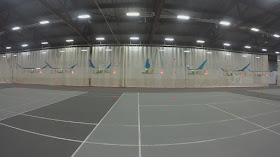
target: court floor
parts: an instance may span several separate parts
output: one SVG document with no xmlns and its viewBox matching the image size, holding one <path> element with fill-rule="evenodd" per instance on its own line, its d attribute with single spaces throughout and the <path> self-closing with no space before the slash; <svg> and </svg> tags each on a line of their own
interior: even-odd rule
<svg viewBox="0 0 280 157">
<path fill-rule="evenodd" d="M 178 90 L 164 89 L 123 89 L 101 88 L 71 88 L 23 86 L 0 86 L 0 156 L 7 157 L 93 157 L 188 157 L 279 157 L 280 151 L 280 101 L 279 96 L 280 88 L 247 88 L 225 89 L 182 89 Z"/>
</svg>

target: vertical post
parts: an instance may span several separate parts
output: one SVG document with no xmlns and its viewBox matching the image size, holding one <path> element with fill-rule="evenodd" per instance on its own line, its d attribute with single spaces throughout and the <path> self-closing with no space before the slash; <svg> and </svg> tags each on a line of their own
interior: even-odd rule
<svg viewBox="0 0 280 157">
<path fill-rule="evenodd" d="M 90 69 L 91 69 L 89 66 L 88 75 L 88 80 L 89 86 L 90 88 L 92 83 L 91 78 L 92 74 Z M 89 59 L 92 59 L 92 51 L 93 47 L 91 46 L 90 48 Z"/>
</svg>

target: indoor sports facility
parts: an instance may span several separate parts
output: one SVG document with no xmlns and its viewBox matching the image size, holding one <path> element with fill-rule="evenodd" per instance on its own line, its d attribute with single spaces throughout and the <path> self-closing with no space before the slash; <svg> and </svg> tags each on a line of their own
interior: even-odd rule
<svg viewBox="0 0 280 157">
<path fill-rule="evenodd" d="M 211 157 L 279 157 L 280 151 L 280 67 L 280 1 L 274 0 L 78 0 L 0 0 L 0 157 Z"/>
</svg>

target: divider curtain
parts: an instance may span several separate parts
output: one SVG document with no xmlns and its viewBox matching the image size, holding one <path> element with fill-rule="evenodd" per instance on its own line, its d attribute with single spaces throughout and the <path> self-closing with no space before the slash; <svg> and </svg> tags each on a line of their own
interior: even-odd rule
<svg viewBox="0 0 280 157">
<path fill-rule="evenodd" d="M 90 55 L 90 47 L 72 47 L 60 49 L 53 49 L 19 53 L 15 55 L 11 54 L 0 55 L 0 82 L 8 83 L 8 82 L 28 84 L 60 85 L 75 86 L 88 86 L 113 87 L 139 87 L 162 88 L 191 88 L 226 87 L 267 86 L 270 73 L 268 70 L 268 55 L 263 55 L 245 54 L 194 48 L 164 47 L 140 46 L 94 46 Z M 250 63 L 251 65 L 244 71 L 239 71 Z M 202 69 L 198 69 L 204 61 L 207 61 Z M 48 66 L 44 69 L 48 62 L 52 69 Z M 89 59 L 93 62 L 91 66 Z M 70 68 L 75 65 L 73 69 Z"/>
</svg>

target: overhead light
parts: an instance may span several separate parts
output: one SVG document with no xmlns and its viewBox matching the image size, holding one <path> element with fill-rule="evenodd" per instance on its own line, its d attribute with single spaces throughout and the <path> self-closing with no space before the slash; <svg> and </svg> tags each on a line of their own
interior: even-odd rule
<svg viewBox="0 0 280 157">
<path fill-rule="evenodd" d="M 195 42 L 199 43 L 203 43 L 202 44 L 206 42 L 202 40 L 198 40 Z"/>
<path fill-rule="evenodd" d="M 251 31 L 257 32 L 261 31 L 259 29 L 255 28 L 251 28 Z"/>
<path fill-rule="evenodd" d="M 222 44 L 225 46 L 231 46 L 231 44 L 227 43 Z"/>
<path fill-rule="evenodd" d="M 230 56 L 232 54 L 230 53 L 226 53 L 227 56 Z"/>
<path fill-rule="evenodd" d="M 187 50 L 183 52 L 187 53 L 192 52 Z"/>
<path fill-rule="evenodd" d="M 47 43 L 49 42 L 43 42 L 40 44 L 45 45 L 49 44 Z"/>
<path fill-rule="evenodd" d="M 262 49 L 263 52 L 267 52 L 267 49 Z"/>
<path fill-rule="evenodd" d="M 280 62 L 280 60 L 276 60 L 279 62 Z"/>
<path fill-rule="evenodd" d="M 72 39 L 67 39 L 66 42 L 74 42 L 74 40 Z"/>
<path fill-rule="evenodd" d="M 44 54 L 48 53 L 45 51 L 40 52 L 43 54 Z"/>
<path fill-rule="evenodd" d="M 130 40 L 139 40 L 139 37 L 130 37 Z"/>
<path fill-rule="evenodd" d="M 60 51 L 58 51 L 62 53 L 66 51 L 62 50 Z"/>
<path fill-rule="evenodd" d="M 49 24 L 49 21 L 40 21 L 40 24 L 44 25 L 45 24 Z"/>
<path fill-rule="evenodd" d="M 81 52 L 87 52 L 89 50 L 81 50 Z"/>
<path fill-rule="evenodd" d="M 257 57 L 255 58 L 260 59 L 262 57 Z"/>
<path fill-rule="evenodd" d="M 174 38 L 165 38 L 165 41 L 174 41 Z"/>
<path fill-rule="evenodd" d="M 272 35 L 277 38 L 280 38 L 280 35 L 276 34 Z"/>
<path fill-rule="evenodd" d="M 191 18 L 189 16 L 183 15 L 178 15 L 177 17 L 178 19 L 189 20 Z"/>
<path fill-rule="evenodd" d="M 78 18 L 82 19 L 86 19 L 91 17 L 91 16 L 87 14 L 85 15 L 79 15 Z"/>
<path fill-rule="evenodd" d="M 231 25 L 231 23 L 227 21 L 220 21 L 220 25 L 229 26 Z"/>
<path fill-rule="evenodd" d="M 6 56 L 3 56 L 3 58 L 6 58 Z"/>
<path fill-rule="evenodd" d="M 243 57 L 247 57 L 247 55 L 243 55 Z"/>
<path fill-rule="evenodd" d="M 28 44 L 23 44 L 22 47 L 28 47 Z"/>
<path fill-rule="evenodd" d="M 280 54 L 280 52 L 275 52 L 276 54 Z"/>
<path fill-rule="evenodd" d="M 113 49 L 107 49 L 104 51 L 109 52 L 113 51 L 111 50 Z"/>
<path fill-rule="evenodd" d="M 208 51 L 207 54 L 212 54 L 212 52 Z"/>
<path fill-rule="evenodd" d="M 10 47 L 6 47 L 7 50 L 12 48 Z"/>
<path fill-rule="evenodd" d="M 13 27 L 12 30 L 18 30 L 22 28 L 19 27 Z"/>
<path fill-rule="evenodd" d="M 245 46 L 246 49 L 251 49 L 251 46 Z"/>
<path fill-rule="evenodd" d="M 132 17 L 135 17 L 140 16 L 140 13 L 136 12 L 129 12 L 125 15 Z"/>
<path fill-rule="evenodd" d="M 18 55 L 13 55 L 15 57 Z"/>
<path fill-rule="evenodd" d="M 96 40 L 99 41 L 104 41 L 106 39 L 103 37 L 97 37 Z"/>
</svg>

